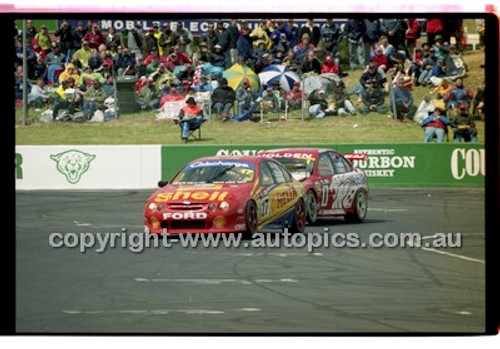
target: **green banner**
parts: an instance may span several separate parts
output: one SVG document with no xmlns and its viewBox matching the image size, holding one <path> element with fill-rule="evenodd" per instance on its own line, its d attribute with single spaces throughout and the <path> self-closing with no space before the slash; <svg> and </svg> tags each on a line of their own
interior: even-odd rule
<svg viewBox="0 0 500 349">
<path fill-rule="evenodd" d="M 342 153 L 366 153 L 366 160 L 360 161 L 356 160 L 352 163 L 357 167 L 364 170 L 368 176 L 370 185 L 378 186 L 484 186 L 485 164 L 485 155 L 484 144 L 468 144 L 442 143 L 416 144 L 412 143 L 402 144 L 333 144 L 264 144 L 234 145 L 198 145 L 176 146 L 162 146 L 162 179 L 170 179 L 183 165 L 192 160 L 203 156 L 255 155 L 260 151 L 268 149 L 303 147 L 308 147 L 334 149 Z"/>
</svg>

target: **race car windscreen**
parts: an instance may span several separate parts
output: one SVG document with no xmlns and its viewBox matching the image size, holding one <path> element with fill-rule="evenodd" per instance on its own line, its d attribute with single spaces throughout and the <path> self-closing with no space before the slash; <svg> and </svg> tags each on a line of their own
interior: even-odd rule
<svg viewBox="0 0 500 349">
<path fill-rule="evenodd" d="M 249 183 L 253 181 L 255 173 L 255 164 L 250 162 L 238 161 L 216 160 L 209 160 L 207 161 L 199 161 L 188 164 L 172 179 L 171 184 L 214 183 Z"/>
<path fill-rule="evenodd" d="M 290 172 L 295 179 L 300 181 L 312 175 L 313 170 L 314 166 L 314 159 L 310 158 L 303 159 L 295 158 L 274 158 L 278 161 L 284 165 L 286 169 Z"/>
</svg>

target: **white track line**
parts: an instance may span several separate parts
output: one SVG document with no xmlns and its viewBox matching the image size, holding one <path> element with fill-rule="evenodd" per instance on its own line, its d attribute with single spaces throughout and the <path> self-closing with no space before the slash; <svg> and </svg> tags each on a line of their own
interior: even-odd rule
<svg viewBox="0 0 500 349">
<path fill-rule="evenodd" d="M 183 283 L 190 283 L 210 285 L 223 284 L 233 283 L 235 284 L 250 285 L 253 283 L 296 283 L 299 281 L 295 279 L 284 278 L 280 279 L 257 279 L 252 281 L 241 279 L 165 279 L 155 278 L 151 279 L 145 278 L 134 278 L 135 281 L 140 282 L 160 282 Z"/>
<path fill-rule="evenodd" d="M 478 259 L 473 258 L 464 256 L 462 255 L 454 254 L 449 252 L 433 249 L 435 248 L 421 247 L 420 248 L 425 251 L 432 252 L 460 259 L 478 263 L 485 264 L 485 261 Z"/>
</svg>

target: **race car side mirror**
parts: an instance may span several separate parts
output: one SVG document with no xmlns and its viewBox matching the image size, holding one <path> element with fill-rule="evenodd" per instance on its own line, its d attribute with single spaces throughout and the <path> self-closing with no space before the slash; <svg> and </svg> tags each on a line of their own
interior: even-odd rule
<svg viewBox="0 0 500 349">
<path fill-rule="evenodd" d="M 169 182 L 165 181 L 162 180 L 158 182 L 158 187 L 162 188 L 168 184 L 168 183 Z"/>
</svg>

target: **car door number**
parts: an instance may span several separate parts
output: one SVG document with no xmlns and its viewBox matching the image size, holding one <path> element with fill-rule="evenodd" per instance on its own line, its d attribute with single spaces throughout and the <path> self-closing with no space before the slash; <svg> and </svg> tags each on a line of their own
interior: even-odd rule
<svg viewBox="0 0 500 349">
<path fill-rule="evenodd" d="M 260 211 L 260 215 L 261 217 L 265 217 L 268 216 L 269 212 L 269 207 L 270 209 L 269 202 L 269 197 L 266 197 L 261 200 Z"/>
<path fill-rule="evenodd" d="M 326 206 L 328 203 L 328 197 L 329 187 L 328 183 L 324 183 L 322 187 L 322 197 L 321 206 Z"/>
</svg>

